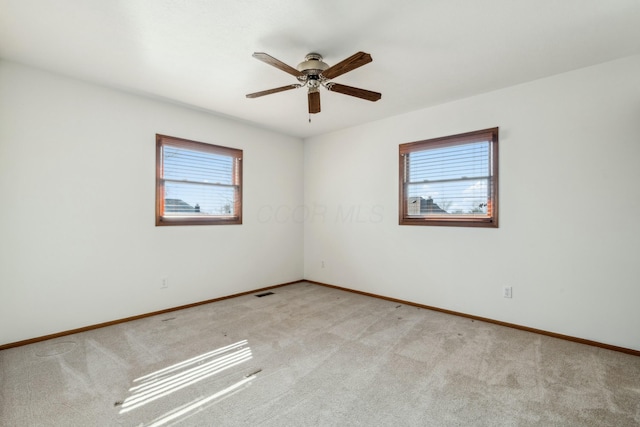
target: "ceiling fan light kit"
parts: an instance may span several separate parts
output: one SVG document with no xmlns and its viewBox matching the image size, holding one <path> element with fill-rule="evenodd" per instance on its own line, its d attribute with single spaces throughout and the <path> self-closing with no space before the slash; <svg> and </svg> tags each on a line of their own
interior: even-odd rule
<svg viewBox="0 0 640 427">
<path fill-rule="evenodd" d="M 332 66 L 325 63 L 321 55 L 317 53 L 310 53 L 306 56 L 304 61 L 300 63 L 294 68 L 263 52 L 256 52 L 251 56 L 294 76 L 300 83 L 280 87 L 263 91 L 247 94 L 246 98 L 255 98 L 292 89 L 308 87 L 308 107 L 310 115 L 321 112 L 319 87 L 324 87 L 328 90 L 374 102 L 382 98 L 380 93 L 335 83 L 330 80 L 364 65 L 372 61 L 371 55 L 364 52 L 359 52 Z"/>
</svg>

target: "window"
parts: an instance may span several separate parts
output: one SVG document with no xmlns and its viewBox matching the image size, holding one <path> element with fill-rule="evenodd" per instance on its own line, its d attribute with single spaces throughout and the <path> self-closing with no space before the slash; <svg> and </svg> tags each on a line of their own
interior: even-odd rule
<svg viewBox="0 0 640 427">
<path fill-rule="evenodd" d="M 498 227 L 498 127 L 463 134 L 403 144 L 399 146 L 400 193 L 399 220 L 400 225 L 425 225 L 481 227 Z"/>
<path fill-rule="evenodd" d="M 242 150 L 224 147 L 162 135 L 156 135 L 156 226 L 175 225 L 242 224 Z"/>
</svg>

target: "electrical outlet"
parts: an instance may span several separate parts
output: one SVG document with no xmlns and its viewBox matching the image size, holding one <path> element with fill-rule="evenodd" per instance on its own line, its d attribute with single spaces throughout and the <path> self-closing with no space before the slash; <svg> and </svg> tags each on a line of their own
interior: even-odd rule
<svg viewBox="0 0 640 427">
<path fill-rule="evenodd" d="M 325 268 L 325 262 L 323 261 L 321 261 L 321 268 Z"/>
<path fill-rule="evenodd" d="M 504 286 L 503 289 L 503 297 L 506 298 L 512 298 L 512 287 L 510 286 Z"/>
<path fill-rule="evenodd" d="M 160 288 L 163 289 L 169 288 L 168 287 L 168 282 L 167 278 L 162 278 Z"/>
</svg>

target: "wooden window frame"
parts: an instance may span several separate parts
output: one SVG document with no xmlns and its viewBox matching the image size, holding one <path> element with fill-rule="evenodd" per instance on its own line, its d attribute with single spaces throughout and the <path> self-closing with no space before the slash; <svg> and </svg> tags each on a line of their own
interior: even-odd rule
<svg viewBox="0 0 640 427">
<path fill-rule="evenodd" d="M 477 227 L 498 228 L 498 190 L 499 176 L 498 127 L 465 133 L 409 143 L 399 144 L 399 225 Z M 487 216 L 463 215 L 459 214 L 439 215 L 408 215 L 407 175 L 405 158 L 407 154 L 414 152 L 437 148 L 460 145 L 473 142 L 490 140 L 489 158 L 490 162 L 489 192 L 488 201 L 489 207 Z"/>
<path fill-rule="evenodd" d="M 242 168 L 243 150 L 210 144 L 166 135 L 156 134 L 156 226 L 201 225 L 242 224 Z M 174 216 L 165 216 L 165 182 L 163 174 L 163 146 L 169 146 L 222 155 L 233 157 L 232 184 L 235 188 L 233 215 Z"/>
</svg>

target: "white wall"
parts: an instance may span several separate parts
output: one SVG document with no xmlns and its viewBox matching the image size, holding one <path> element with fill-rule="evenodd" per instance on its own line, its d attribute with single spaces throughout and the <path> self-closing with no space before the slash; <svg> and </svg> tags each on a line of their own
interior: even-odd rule
<svg viewBox="0 0 640 427">
<path fill-rule="evenodd" d="M 303 141 L 204 113 L 88 84 L 0 60 L 0 344 L 8 343 L 268 286 L 303 279 L 303 227 L 301 221 L 281 221 L 268 213 L 278 206 L 300 206 L 303 201 Z M 244 149 L 244 225 L 222 226 L 155 227 L 155 137 L 158 133 Z M 168 277 L 169 289 L 160 290 L 161 277 Z"/>
<path fill-rule="evenodd" d="M 638 259 L 640 191 L 640 56 L 635 56 L 311 139 L 302 141 L 201 112 L 96 86 L 0 60 L 0 344 L 16 341 L 304 278 L 640 350 L 640 263 Z M 495 126 L 500 126 L 500 229 L 398 226 L 398 144 Z M 244 225 L 235 226 L 154 227 L 155 138 L 156 132 L 244 149 Z M 501 298 L 503 285 L 514 286 L 514 299 Z M 161 277 L 169 278 L 169 289 L 159 290 Z"/>
<path fill-rule="evenodd" d="M 640 350 L 640 144 L 640 55 L 580 70 L 314 138 L 305 141 L 305 203 L 310 212 L 305 225 L 305 278 L 317 281 L 587 339 Z M 500 229 L 398 226 L 398 144 L 481 129 L 500 126 Z M 513 299 L 503 299 L 501 293 L 503 285 L 513 286 Z"/>
</svg>

